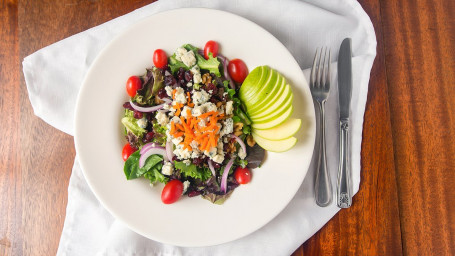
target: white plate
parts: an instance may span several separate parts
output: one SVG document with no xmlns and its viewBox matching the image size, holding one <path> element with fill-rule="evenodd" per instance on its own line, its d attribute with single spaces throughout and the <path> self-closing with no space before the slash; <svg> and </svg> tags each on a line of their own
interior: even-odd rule
<svg viewBox="0 0 455 256">
<path fill-rule="evenodd" d="M 108 45 L 99 55 L 91 67 L 82 86 L 78 99 L 76 109 L 75 145 L 85 178 L 98 199 L 109 212 L 139 234 L 159 242 L 181 246 L 210 246 L 235 240 L 256 231 L 277 216 L 290 201 L 300 186 L 306 174 L 312 157 L 315 135 L 314 109 L 310 92 L 302 72 L 294 58 L 278 40 L 259 26 L 241 17 L 229 13 L 216 10 L 195 8 L 196 9 L 180 9 L 164 12 L 151 16 L 132 26 Z M 303 127 L 297 135 L 299 141 L 293 149 L 285 153 L 269 153 L 263 167 L 253 171 L 253 178 L 250 184 L 239 186 L 223 205 L 215 205 L 199 197 L 193 198 L 183 197 L 176 203 L 169 205 L 163 204 L 160 199 L 162 184 L 151 188 L 147 180 L 141 179 L 127 181 L 123 172 L 122 148 L 125 142 L 120 121 L 123 113 L 122 104 L 128 99 L 125 88 L 125 83 L 129 76 L 144 74 L 146 67 L 151 67 L 154 49 L 160 48 L 171 54 L 178 47 L 188 42 L 202 48 L 207 40 L 214 40 L 220 43 L 220 52 L 230 59 L 240 58 L 245 61 L 250 70 L 259 65 L 268 65 L 282 73 L 292 86 L 294 94 L 294 117 L 303 118 Z"/>
</svg>

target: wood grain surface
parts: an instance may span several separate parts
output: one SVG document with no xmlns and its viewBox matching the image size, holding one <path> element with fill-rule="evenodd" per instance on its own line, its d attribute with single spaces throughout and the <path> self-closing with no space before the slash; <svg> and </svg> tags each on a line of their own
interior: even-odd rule
<svg viewBox="0 0 455 256">
<path fill-rule="evenodd" d="M 319 231 L 295 251 L 294 255 L 455 255 L 455 110 L 453 106 L 455 95 L 455 1 L 437 0 L 403 0 L 397 1 L 361 0 L 360 3 L 372 20 L 378 41 L 377 54 L 371 74 L 363 133 L 360 189 L 351 208 L 342 210 Z M 21 65 L 24 57 L 48 45 L 129 12 L 154 1 L 78 0 L 46 1 L 0 0 L 0 121 L 0 255 L 56 255 L 64 220 L 67 200 L 67 189 L 75 154 L 73 138 L 51 127 L 35 116 L 29 101 Z"/>
</svg>

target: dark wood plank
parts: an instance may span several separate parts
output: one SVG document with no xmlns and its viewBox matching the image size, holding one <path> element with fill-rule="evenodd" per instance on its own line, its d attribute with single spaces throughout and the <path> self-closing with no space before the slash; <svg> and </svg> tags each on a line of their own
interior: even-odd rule
<svg viewBox="0 0 455 256">
<path fill-rule="evenodd" d="M 57 249 L 64 220 L 67 201 L 67 189 L 75 154 L 73 139 L 74 138 L 51 127 L 35 116 L 29 102 L 26 88 L 22 75 L 19 99 L 15 101 L 16 107 L 21 116 L 20 121 L 21 168 L 22 180 L 22 198 L 16 202 L 22 204 L 22 227 L 14 230 L 23 232 L 23 240 L 22 249 L 24 255 L 55 255 Z M 152 1 L 83 1 L 71 0 L 69 1 L 53 1 L 52 3 L 44 1 L 20 1 L 18 11 L 20 60 L 39 49 L 55 42 L 129 12 Z M 16 74 L 20 73 L 19 62 L 16 58 L 14 65 Z"/>
<path fill-rule="evenodd" d="M 388 97 L 384 60 L 380 8 L 378 1 L 359 1 L 372 20 L 378 41 L 377 54 L 371 74 L 363 131 L 362 154 L 361 164 L 362 168 L 360 190 L 354 198 L 352 207 L 346 210 L 342 210 L 313 237 L 303 244 L 293 255 L 401 255 L 401 238 L 398 206 L 397 201 L 398 196 L 397 192 L 393 154 Z"/>
<path fill-rule="evenodd" d="M 17 6 L 17 1 L 10 1 L 0 0 L 0 41 L 0 112 L 1 116 L 0 135 L 0 255 L 16 255 L 21 254 L 22 243 L 21 228 L 21 188 L 20 149 L 18 144 L 20 123 L 20 107 L 18 103 L 20 98 L 19 77 L 17 70 L 18 50 L 17 39 L 18 41 Z"/>
<path fill-rule="evenodd" d="M 455 3 L 451 1 L 420 1 L 405 0 L 401 1 L 381 1 L 387 75 L 395 157 L 395 161 L 400 198 L 399 202 L 403 242 L 403 252 L 408 255 L 455 255 L 455 191 L 453 187 L 455 183 L 455 109 L 452 102 L 455 97 L 455 21 L 454 17 Z"/>
</svg>

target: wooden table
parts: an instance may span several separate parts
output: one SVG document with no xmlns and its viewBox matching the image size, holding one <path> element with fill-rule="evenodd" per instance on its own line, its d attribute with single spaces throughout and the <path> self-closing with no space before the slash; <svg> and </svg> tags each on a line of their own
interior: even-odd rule
<svg viewBox="0 0 455 256">
<path fill-rule="evenodd" d="M 378 42 L 377 53 L 371 75 L 364 125 L 362 149 L 362 173 L 359 193 L 355 196 L 353 207 L 341 211 L 310 239 L 297 249 L 294 255 L 455 255 L 455 110 L 453 106 L 455 95 L 455 2 L 444 0 L 429 1 L 405 0 L 396 1 L 362 0 L 360 2 L 373 21 Z M 60 1 L 0 0 L 0 79 L 1 83 L 0 110 L 0 255 L 52 255 L 56 253 L 65 216 L 68 183 L 75 154 L 73 138 L 51 127 L 35 116 L 30 104 L 22 72 L 21 62 L 24 57 L 45 46 L 129 12 L 151 2 L 143 0 L 118 2 L 114 0 L 94 1 L 64 0 Z"/>
</svg>

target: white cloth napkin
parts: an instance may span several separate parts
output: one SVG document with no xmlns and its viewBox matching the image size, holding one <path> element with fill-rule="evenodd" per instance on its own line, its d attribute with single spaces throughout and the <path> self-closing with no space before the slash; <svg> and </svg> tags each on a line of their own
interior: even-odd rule
<svg viewBox="0 0 455 256">
<path fill-rule="evenodd" d="M 363 120 L 370 72 L 376 53 L 376 38 L 370 19 L 357 2 L 352 0 L 310 0 L 306 1 L 288 0 L 275 1 L 257 0 L 252 1 L 194 0 L 189 1 L 168 0 L 157 2 L 46 47 L 25 58 L 23 62 L 23 69 L 31 103 L 35 114 L 54 127 L 71 135 L 75 132 L 73 118 L 77 94 L 86 73 L 94 59 L 103 47 L 111 40 L 130 25 L 143 18 L 158 12 L 181 7 L 205 7 L 223 10 L 237 14 L 255 22 L 277 37 L 290 51 L 296 59 L 307 77 L 316 48 L 322 46 L 329 46 L 332 50 L 332 59 L 334 67 L 341 41 L 346 37 L 352 37 L 353 61 L 353 86 L 351 107 L 352 115 L 352 148 L 351 152 L 354 193 L 358 191 L 360 180 L 360 155 Z M 314 167 L 313 163 L 298 193 L 281 214 L 259 230 L 243 238 L 222 245 L 200 248 L 187 248 L 161 244 L 136 234 L 114 219 L 100 204 L 86 183 L 76 156 L 68 191 L 68 200 L 67 213 L 57 255 L 289 255 L 317 231 L 339 211 L 335 203 L 325 208 L 318 207 L 314 201 Z M 333 69 L 331 94 L 327 104 L 327 149 L 329 155 L 337 156 L 338 136 L 337 102 L 338 98 L 336 75 L 336 68 Z M 338 157 L 330 157 L 328 164 L 335 194 L 335 188 L 338 166 Z"/>
</svg>

